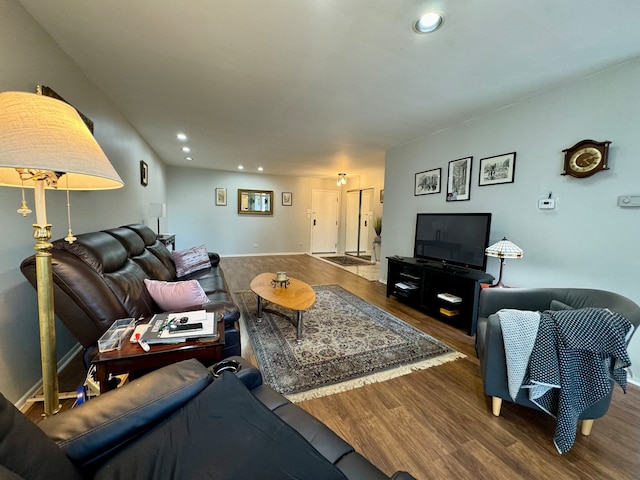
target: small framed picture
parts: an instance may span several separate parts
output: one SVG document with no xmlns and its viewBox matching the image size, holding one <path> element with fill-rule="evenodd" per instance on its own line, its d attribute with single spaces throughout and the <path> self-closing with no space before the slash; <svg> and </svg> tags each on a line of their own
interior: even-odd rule
<svg viewBox="0 0 640 480">
<path fill-rule="evenodd" d="M 292 192 L 282 192 L 282 205 L 285 206 L 292 206 Z"/>
<path fill-rule="evenodd" d="M 484 158 L 480 160 L 480 172 L 478 185 L 481 186 L 493 185 L 507 183 L 513 183 L 515 170 L 516 152 L 509 153 L 496 156 Z"/>
<path fill-rule="evenodd" d="M 227 204 L 227 192 L 226 188 L 216 188 L 215 191 L 215 205 L 218 206 L 226 206 Z"/>
<path fill-rule="evenodd" d="M 380 192 L 380 203 L 383 203 L 384 199 L 384 189 L 381 189 Z"/>
<path fill-rule="evenodd" d="M 414 196 L 440 193 L 441 189 L 441 168 L 415 173 Z"/>
<path fill-rule="evenodd" d="M 147 163 L 141 160 L 140 163 L 140 181 L 142 186 L 148 186 L 148 180 L 149 176 L 148 167 Z"/>
<path fill-rule="evenodd" d="M 447 191 L 446 201 L 465 201 L 470 199 L 470 185 L 472 161 L 473 157 L 467 157 L 449 162 L 448 168 Z"/>
</svg>

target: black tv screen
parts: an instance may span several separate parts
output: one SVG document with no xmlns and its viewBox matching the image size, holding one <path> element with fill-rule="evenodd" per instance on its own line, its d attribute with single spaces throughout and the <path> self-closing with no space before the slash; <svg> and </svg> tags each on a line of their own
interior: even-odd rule
<svg viewBox="0 0 640 480">
<path fill-rule="evenodd" d="M 414 248 L 414 257 L 438 262 L 444 265 L 452 265 L 485 271 L 486 267 L 486 261 L 485 250 L 488 246 L 491 221 L 491 213 L 459 213 L 455 214 L 421 213 L 417 215 Z"/>
</svg>

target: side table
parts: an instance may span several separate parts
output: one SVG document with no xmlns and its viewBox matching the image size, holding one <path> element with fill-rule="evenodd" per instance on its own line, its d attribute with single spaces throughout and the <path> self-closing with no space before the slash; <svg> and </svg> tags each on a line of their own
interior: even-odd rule
<svg viewBox="0 0 640 480">
<path fill-rule="evenodd" d="M 135 373 L 153 370 L 180 361 L 192 358 L 198 359 L 204 363 L 211 364 L 223 359 L 223 348 L 225 343 L 224 330 L 224 323 L 221 319 L 217 324 L 218 338 L 214 341 L 202 341 L 195 339 L 176 344 L 152 344 L 149 352 L 145 352 L 139 345 L 126 341 L 120 350 L 115 350 L 107 352 L 97 352 L 90 362 L 96 367 L 95 379 L 100 383 L 100 394 L 110 390 L 108 379 L 112 376 L 128 373 L 135 377 Z"/>
<path fill-rule="evenodd" d="M 159 234 L 157 237 L 158 241 L 159 241 L 168 247 L 171 245 L 173 251 L 175 251 L 175 239 L 176 235 L 174 234 Z"/>
</svg>

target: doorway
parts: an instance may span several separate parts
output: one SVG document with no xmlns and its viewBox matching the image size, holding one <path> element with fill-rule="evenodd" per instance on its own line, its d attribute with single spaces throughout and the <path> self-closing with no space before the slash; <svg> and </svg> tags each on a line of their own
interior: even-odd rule
<svg viewBox="0 0 640 480">
<path fill-rule="evenodd" d="M 312 189 L 312 196 L 311 223 L 311 253 L 337 253 L 338 229 L 339 207 L 338 191 L 332 190 L 320 190 Z"/>
<path fill-rule="evenodd" d="M 370 187 L 361 189 L 347 191 L 346 208 L 345 233 L 345 254 L 352 255 L 358 257 L 366 257 L 371 258 L 370 242 L 372 226 L 371 224 L 373 215 L 372 206 L 374 188 Z"/>
</svg>

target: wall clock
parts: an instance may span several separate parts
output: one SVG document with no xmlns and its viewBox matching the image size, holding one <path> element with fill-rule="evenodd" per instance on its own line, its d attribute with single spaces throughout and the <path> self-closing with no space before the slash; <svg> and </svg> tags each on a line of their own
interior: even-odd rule
<svg viewBox="0 0 640 480">
<path fill-rule="evenodd" d="M 592 175 L 599 171 L 608 169 L 608 149 L 611 141 L 598 142 L 593 140 L 584 140 L 577 143 L 573 146 L 563 151 L 565 155 L 564 160 L 564 170 L 561 175 L 570 175 L 579 178 L 584 178 Z"/>
</svg>

